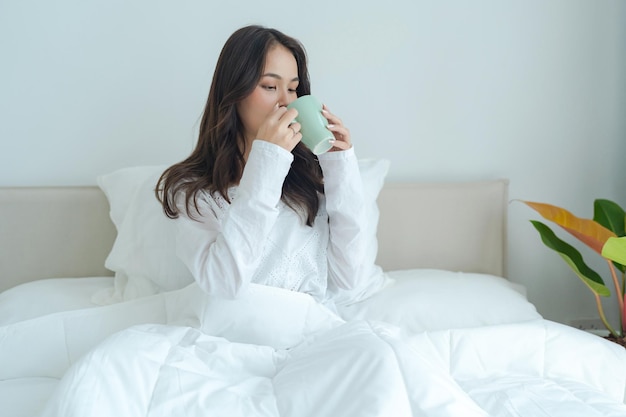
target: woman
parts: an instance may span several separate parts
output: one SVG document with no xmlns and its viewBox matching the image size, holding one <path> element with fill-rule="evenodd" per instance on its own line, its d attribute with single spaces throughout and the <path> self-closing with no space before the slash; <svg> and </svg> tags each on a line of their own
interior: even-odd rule
<svg viewBox="0 0 626 417">
<path fill-rule="evenodd" d="M 167 216 L 178 221 L 177 254 L 190 270 L 201 288 L 208 293 L 231 298 L 237 296 L 251 282 L 304 292 L 323 302 L 327 301 L 327 289 L 351 289 L 358 280 L 356 272 L 364 252 L 361 228 L 363 219 L 361 182 L 349 130 L 324 105 L 323 112 L 335 137 L 334 146 L 329 152 L 317 157 L 301 143 L 300 125 L 293 122 L 298 110 L 285 108 L 297 97 L 311 93 L 305 51 L 299 42 L 276 30 L 250 25 L 233 33 L 224 46 L 218 61 L 200 129 L 197 147 L 187 159 L 167 169 L 160 178 L 156 192 Z"/>
</svg>

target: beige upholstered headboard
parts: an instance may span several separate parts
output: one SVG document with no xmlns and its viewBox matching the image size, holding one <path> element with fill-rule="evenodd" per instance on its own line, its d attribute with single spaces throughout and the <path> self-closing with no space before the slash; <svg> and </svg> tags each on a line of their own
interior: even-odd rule
<svg viewBox="0 0 626 417">
<path fill-rule="evenodd" d="M 378 204 L 381 213 L 378 229 L 379 249 L 377 263 L 386 270 L 414 268 L 434 268 L 458 271 L 488 273 L 500 276 L 506 276 L 507 217 L 508 199 L 508 180 L 495 180 L 480 182 L 386 184 L 378 198 Z"/>
<path fill-rule="evenodd" d="M 505 276 L 506 220 L 508 180 L 495 180 L 487 182 L 387 184 L 378 199 L 381 214 L 378 228 L 379 248 L 378 263 L 386 270 L 423 267 L 489 273 Z M 101 276 L 113 274 L 104 268 L 104 261 L 113 244 L 116 232 L 108 214 L 108 202 L 98 187 L 51 187 L 25 188 L 0 188 L 0 291 L 21 283 L 44 278 Z"/>
<path fill-rule="evenodd" d="M 0 291 L 20 283 L 42 278 L 99 276 L 112 275 L 104 266 L 104 261 L 112 246 L 116 232 L 108 214 L 109 208 L 106 198 L 100 189 L 93 187 L 0 188 Z"/>
</svg>

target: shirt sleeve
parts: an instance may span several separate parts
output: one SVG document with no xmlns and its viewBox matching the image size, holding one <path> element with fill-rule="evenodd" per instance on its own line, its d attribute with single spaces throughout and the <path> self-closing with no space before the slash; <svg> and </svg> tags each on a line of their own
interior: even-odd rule
<svg viewBox="0 0 626 417">
<path fill-rule="evenodd" d="M 358 272 L 365 253 L 365 247 L 363 227 L 365 221 L 363 187 L 358 166 L 358 162 L 353 147 L 347 150 L 319 155 L 320 165 L 323 171 L 326 202 L 326 207 L 329 218 L 330 236 L 328 250 L 329 282 L 342 289 L 350 289 L 356 286 L 358 278 Z"/>
<path fill-rule="evenodd" d="M 193 219 L 189 218 L 184 211 L 177 221 L 178 228 L 176 245 L 178 257 L 185 263 L 201 288 L 209 294 L 230 298 L 236 297 L 250 282 L 259 264 L 265 242 L 277 218 L 283 183 L 293 160 L 293 155 L 281 147 L 267 142 L 256 140 L 252 145 L 236 194 L 222 219 L 218 218 L 210 203 L 199 198 L 198 203 L 200 215 Z M 205 199 L 213 198 L 206 194 Z"/>
</svg>

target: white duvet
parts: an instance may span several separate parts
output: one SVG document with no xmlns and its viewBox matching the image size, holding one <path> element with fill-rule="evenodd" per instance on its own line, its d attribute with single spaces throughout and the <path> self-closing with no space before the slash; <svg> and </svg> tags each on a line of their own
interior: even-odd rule
<svg viewBox="0 0 626 417">
<path fill-rule="evenodd" d="M 511 324 L 409 334 L 392 324 L 364 320 L 344 321 L 305 295 L 269 287 L 253 286 L 246 296 L 232 301 L 207 298 L 193 285 L 186 289 L 117 305 L 53 314 L 0 327 L 0 381 L 60 377 L 58 385 L 43 407 L 42 416 L 311 416 L 535 416 L 626 416 L 626 406 L 622 403 L 626 381 L 626 354 L 622 348 L 585 333 L 541 319 Z"/>
</svg>

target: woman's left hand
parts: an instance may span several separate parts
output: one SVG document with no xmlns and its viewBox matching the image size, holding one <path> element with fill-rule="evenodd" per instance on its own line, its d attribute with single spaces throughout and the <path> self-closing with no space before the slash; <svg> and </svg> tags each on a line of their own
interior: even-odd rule
<svg viewBox="0 0 626 417">
<path fill-rule="evenodd" d="M 332 147 L 329 152 L 346 150 L 352 147 L 350 133 L 348 129 L 344 126 L 342 121 L 338 117 L 331 113 L 325 105 L 323 105 L 322 113 L 325 118 L 329 121 L 327 128 L 334 134 L 335 140 Z"/>
</svg>

